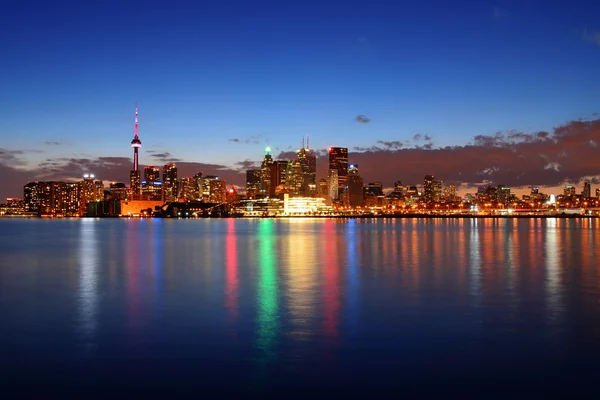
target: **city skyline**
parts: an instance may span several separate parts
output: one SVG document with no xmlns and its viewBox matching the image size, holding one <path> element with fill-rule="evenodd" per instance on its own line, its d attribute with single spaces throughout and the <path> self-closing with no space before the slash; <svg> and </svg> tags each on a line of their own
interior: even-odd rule
<svg viewBox="0 0 600 400">
<path fill-rule="evenodd" d="M 559 193 L 566 182 L 581 187 L 583 178 L 600 184 L 600 133 L 599 104 L 594 94 L 600 82 L 593 66 L 600 60 L 600 35 L 593 17 L 599 6 L 582 2 L 566 7 L 547 5 L 541 15 L 536 7 L 512 2 L 490 5 L 473 2 L 442 6 L 373 4 L 340 8 L 321 1 L 315 13 L 310 4 L 274 7 L 258 1 L 254 8 L 210 5 L 201 10 L 185 2 L 169 10 L 154 4 L 130 2 L 118 10 L 76 4 L 59 10 L 54 4 L 28 7 L 12 2 L 0 18 L 1 49 L 7 57 L 0 69 L 1 94 L 0 133 L 5 139 L 0 147 L 0 170 L 5 178 L 0 188 L 0 199 L 20 196 L 24 182 L 36 180 L 78 180 L 84 173 L 93 173 L 105 182 L 128 182 L 132 150 L 123 143 L 132 139 L 131 109 L 136 100 L 140 102 L 140 129 L 145 143 L 140 152 L 140 167 L 177 162 L 180 176 L 217 175 L 239 188 L 244 186 L 246 170 L 259 165 L 265 145 L 272 147 L 274 159 L 290 159 L 308 134 L 317 157 L 317 179 L 326 177 L 327 149 L 332 146 L 348 147 L 350 163 L 360 164 L 365 182 L 380 181 L 389 189 L 396 180 L 418 185 L 426 173 L 448 182 L 460 182 L 474 187 L 487 182 L 510 186 L 517 192 L 533 184 Z M 128 22 L 135 16 L 136 29 Z M 108 25 L 115 31 L 106 35 Z"/>
</svg>

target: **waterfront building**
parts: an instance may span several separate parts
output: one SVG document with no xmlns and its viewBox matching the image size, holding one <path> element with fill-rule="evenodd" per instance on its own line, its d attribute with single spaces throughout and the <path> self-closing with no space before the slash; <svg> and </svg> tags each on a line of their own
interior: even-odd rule
<svg viewBox="0 0 600 400">
<path fill-rule="evenodd" d="M 302 196 L 302 192 L 304 180 L 304 176 L 302 166 L 297 159 L 292 161 L 288 163 L 287 180 L 288 192 L 291 197 L 295 197 Z"/>
<path fill-rule="evenodd" d="M 278 160 L 273 162 L 270 166 L 270 170 L 271 174 L 270 179 L 270 191 L 269 196 L 275 196 L 281 192 L 285 191 L 285 187 L 287 182 L 288 164 L 288 161 L 282 160 Z"/>
<path fill-rule="evenodd" d="M 144 169 L 144 180 L 141 181 L 142 193 L 142 197 L 144 200 L 163 201 L 162 189 L 163 183 L 160 179 L 160 169 L 155 166 L 146 166 Z"/>
<path fill-rule="evenodd" d="M 128 191 L 126 185 L 123 183 L 110 183 L 109 188 L 110 195 L 111 199 L 116 200 L 124 200 L 128 199 Z"/>
<path fill-rule="evenodd" d="M 38 213 L 40 206 L 40 197 L 41 195 L 39 182 L 28 182 L 24 187 L 24 208 L 25 212 L 30 213 Z"/>
<path fill-rule="evenodd" d="M 334 200 L 338 199 L 339 195 L 339 190 L 338 192 L 339 187 L 338 182 L 338 171 L 335 169 L 329 169 L 328 172 L 327 185 L 328 183 L 328 191 L 329 197 L 333 200 Z"/>
<path fill-rule="evenodd" d="M 304 142 L 302 148 L 297 151 L 296 159 L 301 166 L 302 172 L 302 183 L 300 191 L 301 196 L 312 197 L 316 196 L 316 155 L 308 146 L 308 138 L 307 140 L 307 144 L 304 148 Z"/>
<path fill-rule="evenodd" d="M 185 177 L 180 179 L 179 186 L 179 198 L 188 201 L 197 201 L 199 192 L 197 183 L 197 179 L 194 177 Z"/>
</svg>

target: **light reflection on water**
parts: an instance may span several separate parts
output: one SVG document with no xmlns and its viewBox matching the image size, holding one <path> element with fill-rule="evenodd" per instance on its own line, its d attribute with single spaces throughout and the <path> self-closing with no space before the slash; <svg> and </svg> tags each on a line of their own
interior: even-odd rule
<svg viewBox="0 0 600 400">
<path fill-rule="evenodd" d="M 0 220 L 0 308 L 3 318 L 0 328 L 0 349 L 5 356 L 1 365 L 20 365 L 12 374 L 61 373 L 77 382 L 79 368 L 100 376 L 118 370 L 112 380 L 152 379 L 217 384 L 227 381 L 248 382 L 266 388 L 273 384 L 311 379 L 325 385 L 351 377 L 357 381 L 378 378 L 381 385 L 393 385 L 398 379 L 415 382 L 426 377 L 495 371 L 510 382 L 513 366 L 526 365 L 531 383 L 551 370 L 574 381 L 586 376 L 586 367 L 600 356 L 600 219 L 343 219 L 163 220 L 83 220 L 73 221 Z M 394 379 L 385 374 L 391 371 L 403 371 Z M 483 386 L 486 374 L 477 379 Z"/>
</svg>

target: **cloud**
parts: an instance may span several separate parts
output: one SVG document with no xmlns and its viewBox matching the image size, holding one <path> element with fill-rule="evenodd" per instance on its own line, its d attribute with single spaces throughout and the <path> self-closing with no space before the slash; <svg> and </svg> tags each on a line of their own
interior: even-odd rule
<svg viewBox="0 0 600 400">
<path fill-rule="evenodd" d="M 414 141 L 418 141 L 422 139 L 422 135 L 418 133 L 414 135 L 413 138 Z"/>
<path fill-rule="evenodd" d="M 0 163 L 12 166 L 22 166 L 26 165 L 26 161 L 22 158 L 25 153 L 25 150 L 12 150 L 0 148 Z"/>
<path fill-rule="evenodd" d="M 183 160 L 173 157 L 171 153 L 167 152 L 158 153 L 156 152 L 151 152 L 150 157 L 154 158 L 158 161 L 166 163 L 170 163 L 179 162 Z"/>
<path fill-rule="evenodd" d="M 595 30 L 591 31 L 585 30 L 583 33 L 583 40 L 590 42 L 593 42 L 600 46 L 600 31 Z"/>
<path fill-rule="evenodd" d="M 355 117 L 355 121 L 359 122 L 360 123 L 369 123 L 370 121 L 371 120 L 364 115 L 359 115 Z"/>
<path fill-rule="evenodd" d="M 49 145 L 55 146 L 58 145 L 62 144 L 56 141 L 45 141 L 44 144 Z"/>
<path fill-rule="evenodd" d="M 235 163 L 235 165 L 239 166 L 242 171 L 259 168 L 260 167 L 260 163 L 259 161 L 249 160 L 243 160 L 245 161 L 240 161 Z"/>
<path fill-rule="evenodd" d="M 249 137 L 245 139 L 237 138 L 232 138 L 228 139 L 228 142 L 234 143 L 253 144 L 260 144 L 261 135 L 255 135 Z"/>
</svg>

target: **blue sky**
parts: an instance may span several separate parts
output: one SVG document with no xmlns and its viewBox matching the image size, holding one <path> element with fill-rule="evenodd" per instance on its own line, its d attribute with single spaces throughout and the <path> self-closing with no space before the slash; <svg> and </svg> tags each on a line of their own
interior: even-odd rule
<svg viewBox="0 0 600 400">
<path fill-rule="evenodd" d="M 284 151 L 299 147 L 303 135 L 310 135 L 312 148 L 331 146 L 368 147 L 377 141 L 406 140 L 418 133 L 431 136 L 434 146 L 463 145 L 476 135 L 511 130 L 530 132 L 547 130 L 571 120 L 590 118 L 600 110 L 600 19 L 600 4 L 595 1 L 544 2 L 540 1 L 400 1 L 304 1 L 300 2 L 222 1 L 215 2 L 145 1 L 52 2 L 3 1 L 0 16 L 0 133 L 4 150 L 25 150 L 28 164 L 54 157 L 129 156 L 135 100 L 140 105 L 141 160 L 144 164 L 144 150 L 166 151 L 185 161 L 228 164 L 247 159 L 260 159 L 265 144 Z M 361 113 L 371 120 L 365 125 L 353 120 Z"/>
</svg>

